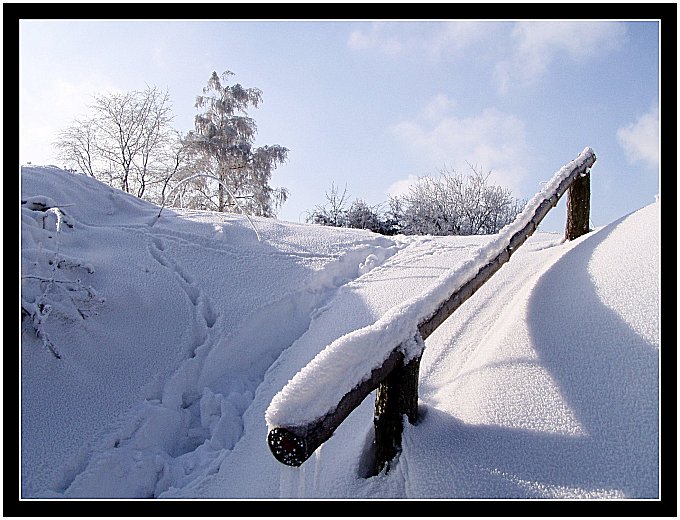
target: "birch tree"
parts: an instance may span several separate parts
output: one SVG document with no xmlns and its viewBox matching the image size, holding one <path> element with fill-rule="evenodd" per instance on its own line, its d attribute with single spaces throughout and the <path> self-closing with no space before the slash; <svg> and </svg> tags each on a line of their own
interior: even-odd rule
<svg viewBox="0 0 680 520">
<path fill-rule="evenodd" d="M 288 192 L 285 188 L 274 188 L 270 186 L 271 177 L 275 168 L 287 160 L 288 149 L 279 145 L 267 145 L 256 147 L 254 143 L 257 132 L 257 126 L 254 119 L 247 114 L 250 108 L 257 108 L 262 101 L 262 92 L 256 88 L 245 88 L 238 83 L 229 84 L 233 72 L 226 71 L 219 75 L 213 72 L 202 92 L 196 99 L 195 108 L 201 112 L 195 116 L 195 129 L 188 134 L 184 142 L 192 162 L 190 169 L 195 173 L 206 173 L 218 179 L 198 178 L 188 190 L 194 193 L 193 201 L 208 209 L 217 211 L 244 212 L 251 215 L 274 217 L 276 210 L 287 200 Z"/>
</svg>

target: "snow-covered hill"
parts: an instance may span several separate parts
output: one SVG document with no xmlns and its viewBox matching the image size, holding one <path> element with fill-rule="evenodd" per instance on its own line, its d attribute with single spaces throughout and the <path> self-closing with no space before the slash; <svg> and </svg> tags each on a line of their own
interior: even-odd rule
<svg viewBox="0 0 680 520">
<path fill-rule="evenodd" d="M 368 232 L 253 219 L 261 240 L 243 216 L 165 208 L 157 220 L 159 208 L 86 177 L 51 167 L 22 167 L 21 222 L 23 320 L 21 350 L 22 497 L 295 498 L 652 498 L 659 497 L 659 454 L 660 247 L 658 202 L 567 244 L 558 235 L 536 232 L 502 269 L 427 340 L 420 373 L 420 422 L 405 427 L 403 452 L 394 471 L 368 479 L 362 477 L 372 436 L 373 399 L 367 399 L 301 468 L 282 466 L 267 448 L 265 413 L 275 395 L 319 352 L 342 335 L 371 324 L 407 299 L 424 292 L 443 274 L 458 268 L 494 237 L 385 237 Z"/>
</svg>

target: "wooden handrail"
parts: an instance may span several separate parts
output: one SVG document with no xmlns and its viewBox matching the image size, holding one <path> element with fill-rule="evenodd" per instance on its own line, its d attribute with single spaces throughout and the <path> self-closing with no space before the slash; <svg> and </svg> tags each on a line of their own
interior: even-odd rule
<svg viewBox="0 0 680 520">
<path fill-rule="evenodd" d="M 340 424 L 372 391 L 377 389 L 374 419 L 376 456 L 373 474 L 379 474 L 400 451 L 404 414 L 413 425 L 417 418 L 417 395 L 418 372 L 422 352 L 407 359 L 405 345 L 398 345 L 386 356 L 381 365 L 373 369 L 367 378 L 359 382 L 340 399 L 336 407 L 325 415 L 306 424 L 273 425 L 268 432 L 268 445 L 275 458 L 286 465 L 299 466 L 324 442 L 329 439 Z M 573 240 L 589 231 L 590 180 L 589 171 L 596 160 L 595 153 L 588 147 L 580 156 L 555 174 L 560 183 L 538 203 L 534 198 L 527 206 L 536 205 L 533 214 L 520 229 L 512 234 L 504 247 L 473 276 L 453 290 L 431 315 L 419 323 L 416 342 L 421 343 L 459 307 L 468 299 L 506 263 L 514 252 L 531 236 L 552 207 L 556 206 L 563 194 L 568 190 L 566 240 Z M 566 175 L 565 168 L 573 164 Z"/>
</svg>

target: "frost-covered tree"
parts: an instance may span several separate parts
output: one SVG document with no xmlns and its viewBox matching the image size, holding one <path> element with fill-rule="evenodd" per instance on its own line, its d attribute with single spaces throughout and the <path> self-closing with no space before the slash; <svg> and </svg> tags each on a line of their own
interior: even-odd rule
<svg viewBox="0 0 680 520">
<path fill-rule="evenodd" d="M 366 229 L 378 233 L 388 235 L 395 234 L 397 229 L 391 214 L 383 212 L 382 208 L 383 204 L 371 206 L 361 199 L 355 199 L 350 205 L 346 185 L 342 193 L 333 183 L 330 190 L 325 193 L 326 202 L 318 205 L 307 215 L 306 222 L 316 224 L 337 227 L 342 227 L 360 229 Z"/>
<path fill-rule="evenodd" d="M 98 159 L 97 148 L 95 141 L 95 123 L 93 119 L 75 119 L 71 125 L 58 133 L 58 138 L 54 144 L 57 149 L 58 157 L 72 166 L 78 171 L 90 176 L 96 177 L 95 172 L 96 164 Z"/>
<path fill-rule="evenodd" d="M 381 218 L 379 206 L 375 207 L 371 207 L 364 201 L 360 199 L 356 199 L 352 204 L 347 212 L 346 219 L 347 223 L 347 227 L 359 229 L 365 229 L 379 233 L 384 233 L 385 229 L 385 225 Z"/>
<path fill-rule="evenodd" d="M 190 169 L 194 174 L 205 173 L 220 180 L 207 177 L 198 177 L 185 191 L 184 195 L 191 192 L 192 204 L 198 204 L 208 210 L 243 212 L 252 215 L 272 217 L 289 196 L 285 188 L 271 188 L 270 183 L 273 170 L 287 159 L 288 149 L 279 145 L 254 146 L 257 127 L 254 119 L 248 116 L 248 109 L 260 105 L 263 93 L 257 88 L 245 88 L 237 83 L 229 85 L 228 81 L 234 73 L 226 71 L 220 76 L 214 71 L 201 95 L 197 96 L 195 107 L 202 112 L 195 116 L 195 129 L 187 135 L 184 142 L 192 162 Z"/>
<path fill-rule="evenodd" d="M 169 137 L 171 117 L 168 93 L 148 87 L 145 91 L 103 95 L 96 96 L 94 105 L 96 126 L 100 137 L 97 143 L 98 150 L 108 163 L 116 167 L 111 176 L 118 181 L 122 190 L 143 197 L 148 185 L 157 175 L 156 158 L 155 154 Z"/>
<path fill-rule="evenodd" d="M 442 170 L 439 177 L 422 177 L 409 187 L 408 193 L 392 200 L 391 206 L 401 234 L 460 235 L 494 234 L 514 219 L 524 206 L 524 202 L 513 197 L 509 189 L 489 183 L 490 172 L 485 174 L 478 168 L 471 166 L 471 175 L 463 175 L 454 171 Z"/>
<path fill-rule="evenodd" d="M 346 227 L 347 221 L 348 202 L 347 187 L 346 185 L 341 194 L 333 182 L 330 190 L 325 193 L 326 202 L 317 205 L 306 217 L 306 221 L 310 223 L 334 227 Z"/>
<path fill-rule="evenodd" d="M 372 207 L 359 198 L 350 204 L 346 189 L 341 193 L 335 185 L 325 194 L 326 202 L 317 206 L 307 215 L 306 222 L 311 223 L 339 227 L 366 229 L 386 235 L 402 234 L 411 235 L 462 235 L 495 234 L 503 227 L 514 220 L 526 203 L 513 197 L 510 190 L 489 182 L 490 172 L 485 174 L 478 168 L 471 166 L 471 175 L 465 175 L 443 169 L 438 177 L 423 176 L 410 186 L 406 194 L 389 198 L 386 211 L 383 203 Z"/>
<path fill-rule="evenodd" d="M 166 137 L 161 145 L 156 151 L 152 165 L 161 174 L 153 176 L 151 180 L 148 184 L 148 194 L 145 198 L 155 203 L 162 205 L 166 203 L 166 198 L 170 193 L 172 186 L 171 184 L 186 176 L 190 173 L 189 168 L 189 162 L 187 149 L 184 145 L 183 138 L 179 131 L 173 130 Z"/>
<path fill-rule="evenodd" d="M 89 106 L 91 113 L 88 117 L 75 119 L 69 127 L 59 133 L 54 145 L 57 149 L 60 158 L 78 171 L 96 178 L 136 196 L 159 202 L 159 195 L 177 170 L 177 165 L 172 161 L 181 143 L 171 125 L 172 118 L 169 93 L 149 86 L 145 90 L 122 93 L 108 93 L 95 95 L 93 103 Z"/>
</svg>

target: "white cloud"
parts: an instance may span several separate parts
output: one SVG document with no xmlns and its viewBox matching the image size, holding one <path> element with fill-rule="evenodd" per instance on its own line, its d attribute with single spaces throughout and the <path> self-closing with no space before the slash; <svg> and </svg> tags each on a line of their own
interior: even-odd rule
<svg viewBox="0 0 680 520">
<path fill-rule="evenodd" d="M 435 119 L 432 112 L 424 111 L 429 117 L 422 117 L 413 121 L 403 121 L 393 125 L 390 129 L 412 155 L 420 159 L 423 166 L 423 174 L 427 174 L 426 168 L 440 169 L 446 166 L 461 172 L 467 170 L 469 163 L 487 172 L 492 171 L 492 181 L 515 191 L 518 190 L 521 182 L 526 175 L 527 152 L 528 148 L 525 133 L 525 123 L 515 116 L 500 111 L 494 108 L 487 108 L 478 115 L 466 117 L 442 114 Z M 404 185 L 396 183 L 394 190 Z"/>
<path fill-rule="evenodd" d="M 374 49 L 389 55 L 394 55 L 411 51 L 437 58 L 447 54 L 458 53 L 487 37 L 498 25 L 492 22 L 451 21 L 433 21 L 429 22 L 374 22 L 358 28 L 351 32 L 348 41 L 348 47 L 357 50 Z"/>
<path fill-rule="evenodd" d="M 437 94 L 425 107 L 421 112 L 423 117 L 429 121 L 434 121 L 442 117 L 443 114 L 456 106 L 455 101 L 450 99 L 444 94 Z"/>
<path fill-rule="evenodd" d="M 435 31 L 431 31 L 431 37 L 427 43 L 428 51 L 433 54 L 437 55 L 449 53 L 458 53 L 474 44 L 478 43 L 490 36 L 493 31 L 498 27 L 498 23 L 490 22 L 454 21 L 456 22 L 445 22 Z"/>
<path fill-rule="evenodd" d="M 356 29 L 350 33 L 348 44 L 350 48 L 357 50 L 372 49 L 376 49 L 386 54 L 398 54 L 402 49 L 402 45 L 397 37 L 394 35 L 393 24 L 386 22 L 372 22 L 368 28 Z"/>
<path fill-rule="evenodd" d="M 647 113 L 638 118 L 636 122 L 627 125 L 618 129 L 617 136 L 619 143 L 624 149 L 627 159 L 631 162 L 642 161 L 646 162 L 653 167 L 658 168 L 659 164 L 659 111 L 658 107 L 654 107 Z"/>
<path fill-rule="evenodd" d="M 600 57 L 621 47 L 626 35 L 626 26 L 621 22 L 594 22 L 531 21 L 527 22 L 517 22 L 512 32 L 511 57 L 497 63 L 494 75 L 501 92 L 507 92 L 511 85 L 525 87 L 535 82 L 548 72 L 549 67 L 561 56 L 565 55 L 572 60 L 588 60 Z"/>
<path fill-rule="evenodd" d="M 414 175 L 409 175 L 407 178 L 399 180 L 393 183 L 388 187 L 387 192 L 389 196 L 395 197 L 404 195 L 408 193 L 409 187 L 413 184 L 418 180 L 418 176 Z"/>
</svg>

